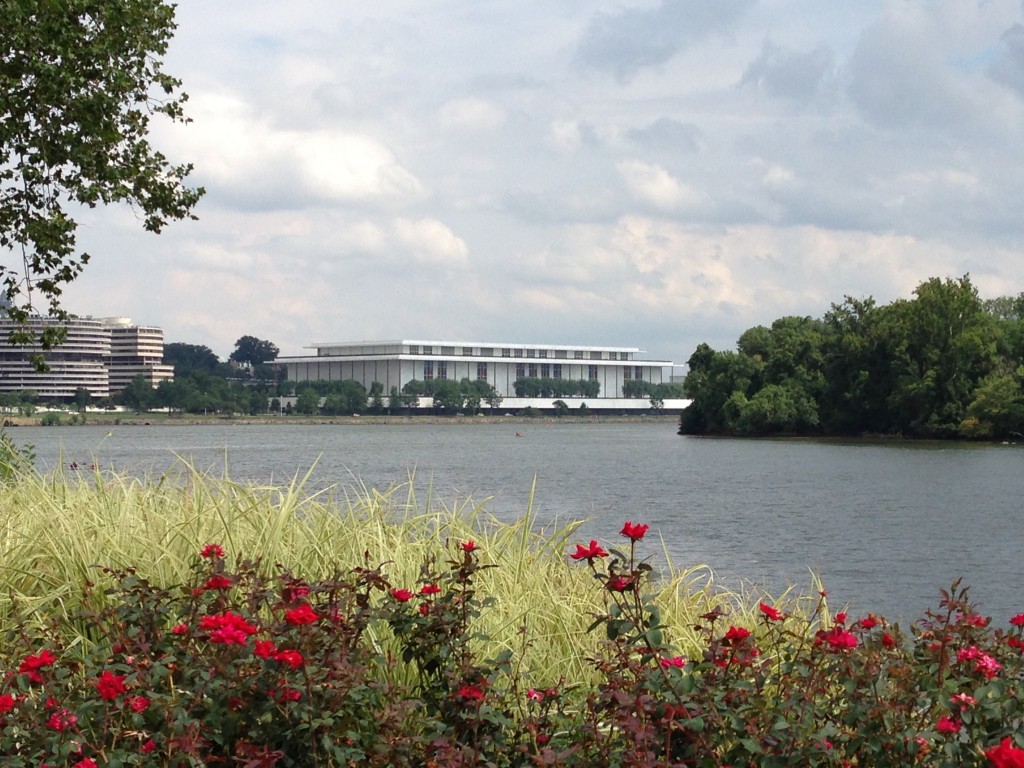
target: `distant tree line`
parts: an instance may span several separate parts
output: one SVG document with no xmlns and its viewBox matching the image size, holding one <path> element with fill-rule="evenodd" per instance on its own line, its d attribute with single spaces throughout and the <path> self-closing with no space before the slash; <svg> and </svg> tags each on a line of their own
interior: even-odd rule
<svg viewBox="0 0 1024 768">
<path fill-rule="evenodd" d="M 680 417 L 681 434 L 771 435 L 776 434 L 836 435 L 902 435 L 911 437 L 994 439 L 1024 436 L 1024 294 L 982 301 L 968 276 L 957 279 L 932 278 L 916 287 L 913 298 L 878 307 L 873 299 L 846 298 L 820 318 L 784 316 L 768 326 L 751 327 L 739 337 L 736 351 L 717 351 L 701 343 L 690 358 L 684 392 L 693 401 Z"/>
<path fill-rule="evenodd" d="M 545 377 L 524 377 L 516 380 L 513 385 L 517 397 L 558 397 L 597 397 L 600 391 L 599 380 L 575 380 Z"/>
</svg>

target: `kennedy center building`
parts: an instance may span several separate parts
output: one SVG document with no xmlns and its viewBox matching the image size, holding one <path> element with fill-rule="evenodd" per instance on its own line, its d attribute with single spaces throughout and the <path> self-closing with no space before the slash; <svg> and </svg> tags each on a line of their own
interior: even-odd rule
<svg viewBox="0 0 1024 768">
<path fill-rule="evenodd" d="M 636 378 L 656 384 L 669 382 L 673 365 L 670 361 L 640 359 L 639 348 L 625 347 L 445 341 L 399 340 L 395 341 L 318 343 L 310 346 L 316 353 L 308 356 L 279 357 L 276 362 L 286 367 L 288 380 L 296 382 L 356 380 L 368 389 L 375 382 L 380 382 L 386 395 L 394 387 L 401 391 L 408 381 L 443 379 L 458 381 L 465 379 L 486 381 L 503 397 L 515 397 L 515 381 L 524 378 L 543 378 L 597 381 L 600 386 L 600 395 L 592 401 L 623 398 L 623 385 Z"/>
</svg>

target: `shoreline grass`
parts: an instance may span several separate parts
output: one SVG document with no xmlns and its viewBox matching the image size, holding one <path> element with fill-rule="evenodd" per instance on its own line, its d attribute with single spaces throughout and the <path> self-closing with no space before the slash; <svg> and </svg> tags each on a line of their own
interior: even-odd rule
<svg viewBox="0 0 1024 768">
<path fill-rule="evenodd" d="M 309 580 L 321 579 L 351 568 L 382 565 L 393 586 L 414 589 L 424 563 L 436 563 L 442 571 L 460 541 L 476 540 L 487 569 L 480 575 L 480 592 L 495 598 L 495 605 L 480 618 L 479 631 L 489 637 L 486 652 L 512 651 L 524 676 L 540 687 L 565 679 L 584 682 L 593 676 L 592 658 L 603 635 L 586 631 L 593 619 L 608 609 L 590 573 L 567 559 L 582 519 L 540 527 L 529 506 L 515 523 L 500 522 L 487 512 L 486 501 L 444 500 L 430 490 L 425 499 L 417 498 L 412 481 L 382 491 L 360 485 L 310 492 L 305 485 L 313 469 L 283 485 L 247 485 L 201 473 L 183 461 L 173 471 L 150 481 L 98 471 L 88 475 L 21 473 L 4 487 L 0 512 L 0 625 L 72 617 L 81 603 L 83 586 L 100 578 L 99 567 L 132 569 L 160 588 L 185 583 L 191 575 L 196 551 L 211 541 L 223 545 L 231 559 L 259 559 L 268 575 L 279 565 Z M 683 649 L 700 647 L 701 639 L 693 629 L 701 615 L 717 608 L 727 611 L 734 623 L 756 624 L 756 602 L 720 588 L 708 566 L 675 567 L 664 552 L 651 553 L 656 572 L 654 598 L 661 607 L 666 633 Z M 382 630 L 377 641 L 385 647 L 393 640 Z"/>
</svg>

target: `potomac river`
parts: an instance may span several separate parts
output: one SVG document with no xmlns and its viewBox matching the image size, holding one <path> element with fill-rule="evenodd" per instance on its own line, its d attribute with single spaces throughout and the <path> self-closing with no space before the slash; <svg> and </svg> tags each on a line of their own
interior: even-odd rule
<svg viewBox="0 0 1024 768">
<path fill-rule="evenodd" d="M 655 565 L 664 564 L 666 551 L 678 567 L 702 563 L 713 569 L 715 582 L 731 588 L 747 582 L 776 595 L 791 584 L 804 593 L 812 592 L 811 571 L 822 577 L 834 610 L 848 603 L 854 617 L 871 610 L 906 624 L 937 603 L 938 591 L 962 575 L 981 611 L 1000 625 L 1024 609 L 1024 502 L 1024 448 L 1016 446 L 901 442 L 706 439 L 677 436 L 674 423 L 567 423 L 541 419 L 528 423 L 445 423 L 353 424 L 254 425 L 19 427 L 8 432 L 18 445 L 32 444 L 42 471 L 75 462 L 137 475 L 158 475 L 187 460 L 199 470 L 228 475 L 235 481 L 283 484 L 313 468 L 309 483 L 313 488 L 336 487 L 337 497 L 357 484 L 383 489 L 412 480 L 421 505 L 429 496 L 447 504 L 472 498 L 499 519 L 512 520 L 526 511 L 535 479 L 533 509 L 539 524 L 585 518 L 580 538 L 619 542 L 618 531 L 625 519 L 651 524 L 644 551 Z"/>
</svg>

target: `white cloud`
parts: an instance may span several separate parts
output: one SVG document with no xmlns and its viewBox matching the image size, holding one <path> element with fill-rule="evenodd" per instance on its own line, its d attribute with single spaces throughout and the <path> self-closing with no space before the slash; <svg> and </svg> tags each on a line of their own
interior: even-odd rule
<svg viewBox="0 0 1024 768">
<path fill-rule="evenodd" d="M 465 242 L 440 221 L 430 218 L 420 220 L 398 219 L 395 223 L 395 233 L 400 244 L 412 253 L 417 261 L 424 264 L 455 267 L 467 263 L 469 249 Z"/>
<path fill-rule="evenodd" d="M 505 119 L 504 111 L 493 103 L 479 98 L 468 98 L 446 102 L 439 111 L 439 122 L 442 129 L 471 130 L 480 130 L 491 131 L 501 126 Z"/>
<path fill-rule="evenodd" d="M 670 210 L 697 205 L 702 200 L 699 192 L 680 182 L 660 166 L 636 160 L 620 162 L 617 167 L 631 195 L 635 198 L 651 204 L 660 209 Z"/>
</svg>

